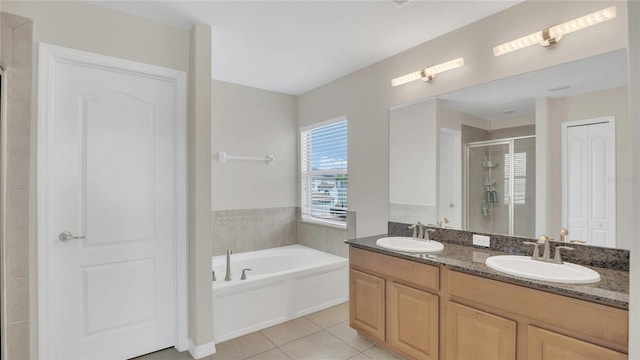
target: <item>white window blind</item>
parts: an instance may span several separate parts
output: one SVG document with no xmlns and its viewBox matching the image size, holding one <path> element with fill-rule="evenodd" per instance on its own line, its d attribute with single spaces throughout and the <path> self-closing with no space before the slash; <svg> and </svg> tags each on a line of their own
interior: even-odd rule
<svg viewBox="0 0 640 360">
<path fill-rule="evenodd" d="M 347 120 L 344 116 L 339 118 L 301 129 L 300 133 L 301 155 L 301 214 L 303 220 L 318 222 L 346 228 L 347 194 L 348 185 L 347 160 Z"/>
<path fill-rule="evenodd" d="M 514 190 L 514 204 L 522 205 L 526 203 L 526 182 L 527 156 L 526 152 L 514 153 L 514 160 L 513 164 L 514 168 L 514 184 L 513 182 Z M 509 167 L 511 163 L 509 153 L 504 154 L 504 160 L 505 184 L 504 188 L 505 200 L 505 204 L 509 204 L 509 200 L 508 196 L 509 192 Z"/>
</svg>

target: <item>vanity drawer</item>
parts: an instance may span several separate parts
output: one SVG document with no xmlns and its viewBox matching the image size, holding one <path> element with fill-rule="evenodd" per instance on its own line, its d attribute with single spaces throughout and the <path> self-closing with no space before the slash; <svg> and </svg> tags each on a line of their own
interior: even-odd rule
<svg viewBox="0 0 640 360">
<path fill-rule="evenodd" d="M 594 343 L 612 348 L 618 351 L 626 352 L 628 345 L 628 311 L 599 304 L 533 289 L 454 271 L 447 271 L 447 283 L 449 295 L 451 300 L 462 302 L 492 312 L 506 314 L 513 318 L 520 318 L 519 322 L 524 321 L 531 324 L 547 325 L 555 329 L 560 329 L 565 333 Z"/>
<path fill-rule="evenodd" d="M 395 280 L 400 283 L 406 283 L 426 289 L 439 290 L 440 286 L 439 281 L 439 267 L 420 263 L 413 261 L 398 258 L 352 247 L 350 247 L 350 266 L 374 274 L 378 274 L 391 279 Z"/>
</svg>

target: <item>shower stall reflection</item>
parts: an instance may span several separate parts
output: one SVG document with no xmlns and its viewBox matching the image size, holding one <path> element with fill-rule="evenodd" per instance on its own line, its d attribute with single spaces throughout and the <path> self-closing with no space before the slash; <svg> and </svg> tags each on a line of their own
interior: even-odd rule
<svg viewBox="0 0 640 360">
<path fill-rule="evenodd" d="M 469 143 L 466 149 L 466 191 L 467 197 L 466 228 L 472 231 L 490 233 L 494 233 L 525 237 L 535 237 L 535 136 L 527 136 Z"/>
</svg>

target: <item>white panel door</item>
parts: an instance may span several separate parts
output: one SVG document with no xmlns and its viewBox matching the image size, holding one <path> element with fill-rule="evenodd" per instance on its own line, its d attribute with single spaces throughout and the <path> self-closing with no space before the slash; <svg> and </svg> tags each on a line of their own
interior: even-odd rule
<svg viewBox="0 0 640 360">
<path fill-rule="evenodd" d="M 176 343 L 176 261 L 174 256 L 178 226 L 176 144 L 176 123 L 178 114 L 175 83 L 146 74 L 78 62 L 57 62 L 49 75 L 53 85 L 49 93 L 49 107 L 53 112 L 49 120 L 51 182 L 51 201 L 49 205 L 51 230 L 46 240 L 53 242 L 52 287 L 50 310 L 50 356 L 59 359 L 116 359 L 129 358 L 172 346 Z M 58 236 L 66 231 L 79 238 L 64 240 Z"/>
<path fill-rule="evenodd" d="M 566 183 L 567 185 L 567 221 L 566 225 L 571 239 L 577 239 L 588 241 L 588 227 L 589 225 L 586 207 L 589 201 L 589 175 L 587 151 L 588 141 L 587 143 L 588 133 L 586 126 L 576 126 L 567 128 L 567 157 L 566 161 L 567 177 Z"/>
<path fill-rule="evenodd" d="M 439 168 L 438 211 L 437 220 L 445 217 L 449 219 L 449 226 L 457 229 L 461 228 L 462 207 L 461 204 L 461 152 L 460 133 L 456 131 L 447 129 L 440 129 L 439 140 L 440 145 L 439 152 Z"/>
<path fill-rule="evenodd" d="M 591 122 L 578 122 L 574 125 L 570 124 L 566 127 L 565 136 L 565 156 L 563 160 L 563 166 L 565 174 L 563 188 L 565 193 L 564 206 L 564 217 L 569 233 L 569 239 L 583 240 L 592 245 L 611 247 L 615 247 L 616 206 L 615 169 L 615 129 L 613 120 L 607 121 L 597 119 Z"/>
</svg>

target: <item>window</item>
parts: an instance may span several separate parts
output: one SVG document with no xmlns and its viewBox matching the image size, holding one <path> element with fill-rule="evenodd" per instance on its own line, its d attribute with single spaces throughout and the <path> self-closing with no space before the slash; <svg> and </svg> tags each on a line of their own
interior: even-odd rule
<svg viewBox="0 0 640 360">
<path fill-rule="evenodd" d="M 514 204 L 517 204 L 521 205 L 526 203 L 526 182 L 527 156 L 527 152 L 514 153 L 514 160 L 513 164 L 514 168 L 514 184 L 513 182 L 514 190 Z M 511 163 L 509 157 L 510 157 L 508 153 L 504 154 L 505 188 L 504 186 L 505 195 L 505 204 L 509 204 L 509 167 Z"/>
<path fill-rule="evenodd" d="M 347 166 L 347 120 L 345 116 L 308 127 L 302 128 L 300 132 L 301 156 L 301 211 L 302 219 L 346 228 L 347 194 L 348 183 Z"/>
</svg>

